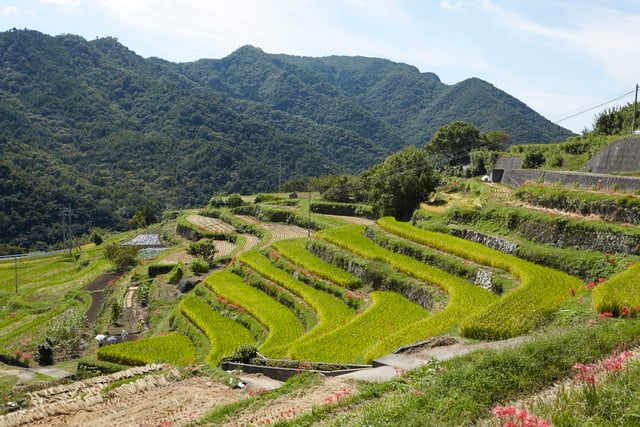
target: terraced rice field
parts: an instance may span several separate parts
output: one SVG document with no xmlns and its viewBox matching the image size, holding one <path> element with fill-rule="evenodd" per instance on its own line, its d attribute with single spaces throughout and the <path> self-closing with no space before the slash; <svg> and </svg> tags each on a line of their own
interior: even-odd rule
<svg viewBox="0 0 640 427">
<path fill-rule="evenodd" d="M 209 231 L 216 233 L 232 233 L 236 230 L 233 226 L 225 222 L 220 219 L 195 214 L 191 214 L 186 217 L 187 221 L 199 227 L 201 227 Z"/>
</svg>

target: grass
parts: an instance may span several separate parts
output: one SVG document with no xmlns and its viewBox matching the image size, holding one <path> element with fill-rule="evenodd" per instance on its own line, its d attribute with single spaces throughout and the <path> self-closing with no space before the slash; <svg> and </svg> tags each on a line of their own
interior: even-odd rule
<svg viewBox="0 0 640 427">
<path fill-rule="evenodd" d="M 632 321 L 619 321 L 608 319 L 590 328 L 578 327 L 562 330 L 548 331 L 517 347 L 504 350 L 486 350 L 478 351 L 440 363 L 440 367 L 434 374 L 433 367 L 428 366 L 411 371 L 383 387 L 383 391 L 347 411 L 318 411 L 282 425 L 301 426 L 313 425 L 336 426 L 360 426 L 364 425 L 381 426 L 451 426 L 474 425 L 480 421 L 492 418 L 491 411 L 495 406 L 502 405 L 533 395 L 553 383 L 573 377 L 575 363 L 592 363 L 616 351 L 636 345 L 640 340 L 640 323 Z M 635 408 L 638 404 L 630 398 L 631 408 Z M 587 425 L 578 423 L 555 425 Z M 629 410 L 628 415 L 634 416 L 633 411 Z M 629 393 L 633 398 L 638 396 L 634 393 Z M 541 412 L 535 415 L 546 415 Z"/>
</svg>

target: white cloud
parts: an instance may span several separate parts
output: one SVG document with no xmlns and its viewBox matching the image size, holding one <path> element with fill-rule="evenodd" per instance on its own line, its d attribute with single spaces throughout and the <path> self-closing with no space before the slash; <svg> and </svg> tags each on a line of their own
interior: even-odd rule
<svg viewBox="0 0 640 427">
<path fill-rule="evenodd" d="M 460 1 L 454 2 L 452 2 L 444 0 L 439 3 L 439 8 L 447 10 L 451 10 L 463 12 L 465 11 L 465 9 L 463 5 Z"/>
<path fill-rule="evenodd" d="M 65 9 L 72 9 L 77 7 L 80 6 L 80 0 L 40 0 L 40 3 L 47 4 L 51 4 L 57 6 L 59 6 Z"/>
<path fill-rule="evenodd" d="M 550 42 L 550 46 L 562 51 L 568 56 L 581 59 L 585 66 L 594 66 L 618 83 L 631 85 L 640 79 L 640 57 L 637 53 L 637 41 L 640 37 L 640 14 L 626 13 L 610 8 L 586 6 L 572 8 L 572 14 L 566 17 L 564 27 L 554 27 L 542 24 L 512 11 L 496 6 L 489 0 L 478 0 L 480 7 L 493 15 L 499 24 L 510 28 L 518 33 L 534 35 Z"/>
<path fill-rule="evenodd" d="M 0 16 L 7 16 L 13 13 L 17 12 L 17 8 L 13 6 L 6 6 L 0 9 Z"/>
</svg>

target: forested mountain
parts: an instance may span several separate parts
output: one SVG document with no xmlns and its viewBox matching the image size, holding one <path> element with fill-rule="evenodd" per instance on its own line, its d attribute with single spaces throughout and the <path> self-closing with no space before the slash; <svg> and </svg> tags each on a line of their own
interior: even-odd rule
<svg viewBox="0 0 640 427">
<path fill-rule="evenodd" d="M 329 173 L 358 173 L 408 144 L 423 146 L 439 127 L 455 119 L 469 121 L 483 131 L 502 129 L 514 137 L 512 143 L 561 141 L 571 132 L 552 124 L 509 95 L 475 78 L 450 86 L 444 84 L 433 73 L 421 73 L 413 67 L 380 59 L 353 57 L 306 58 L 269 54 L 247 45 L 225 58 L 177 64 L 155 58 L 143 59 L 111 37 L 89 41 L 74 35 L 49 36 L 32 30 L 11 30 L 0 35 L 0 243 L 39 248 L 61 239 L 61 207 L 72 206 L 76 235 L 94 226 L 122 228 L 136 210 L 148 204 L 158 211 L 169 208 L 204 205 L 214 192 L 246 193 L 275 190 L 280 176 L 285 180 Z"/>
</svg>

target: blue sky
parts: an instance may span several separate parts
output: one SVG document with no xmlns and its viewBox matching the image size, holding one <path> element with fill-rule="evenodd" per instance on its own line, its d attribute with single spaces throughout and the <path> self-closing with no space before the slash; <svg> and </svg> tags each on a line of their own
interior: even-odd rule
<svg viewBox="0 0 640 427">
<path fill-rule="evenodd" d="M 640 0 L 523 0 L 517 1 L 487 0 L 119 0 L 0 0 L 0 30 L 29 28 L 53 35 L 66 33 L 77 34 L 89 40 L 109 36 L 118 38 L 120 42 L 143 57 L 155 56 L 175 62 L 185 62 L 203 58 L 222 58 L 245 44 L 257 46 L 267 52 L 309 56 L 352 55 L 379 57 L 416 66 L 420 71 L 436 73 L 445 84 L 453 84 L 470 77 L 478 77 L 511 94 L 550 120 L 579 133 L 592 126 L 596 113 L 617 104 L 633 102 L 635 85 L 640 82 Z M 623 98 L 565 120 L 561 120 L 624 94 Z"/>
</svg>

